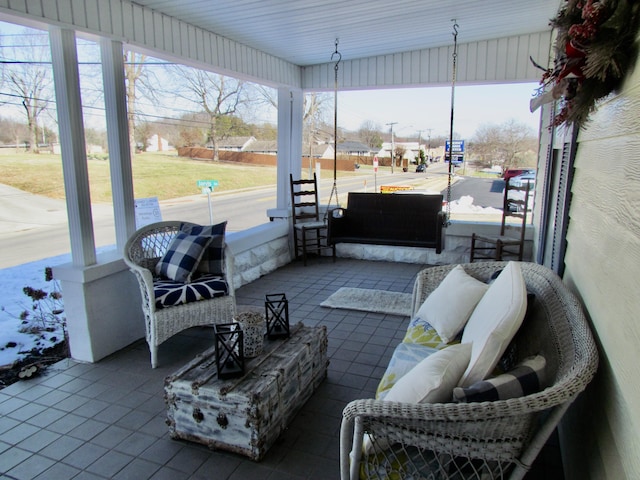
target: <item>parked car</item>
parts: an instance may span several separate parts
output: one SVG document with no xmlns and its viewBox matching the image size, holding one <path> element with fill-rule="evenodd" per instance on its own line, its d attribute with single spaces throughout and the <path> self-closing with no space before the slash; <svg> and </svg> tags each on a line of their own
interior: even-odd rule
<svg viewBox="0 0 640 480">
<path fill-rule="evenodd" d="M 427 165 L 423 163 L 418 165 L 417 166 L 415 170 L 417 172 L 425 172 L 427 167 Z"/>
<path fill-rule="evenodd" d="M 521 168 L 519 169 L 508 169 L 503 173 L 502 177 L 506 180 L 513 177 L 531 173 L 535 174 L 536 170 L 535 169 L 525 168 Z"/>
<path fill-rule="evenodd" d="M 531 188 L 533 188 L 535 184 L 536 176 L 535 172 L 531 173 L 527 173 L 520 175 L 512 177 L 509 180 L 510 184 L 517 187 L 521 187 L 529 183 Z"/>
</svg>

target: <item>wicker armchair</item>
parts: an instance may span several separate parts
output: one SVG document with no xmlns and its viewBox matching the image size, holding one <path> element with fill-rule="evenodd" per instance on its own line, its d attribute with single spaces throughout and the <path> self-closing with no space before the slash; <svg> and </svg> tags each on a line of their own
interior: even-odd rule
<svg viewBox="0 0 640 480">
<path fill-rule="evenodd" d="M 232 321 L 236 310 L 235 296 L 232 281 L 233 277 L 232 266 L 228 253 L 225 255 L 226 269 L 227 295 L 161 308 L 156 305 L 156 297 L 153 282 L 158 280 L 154 267 L 167 250 L 171 242 L 185 222 L 175 221 L 165 221 L 151 224 L 137 230 L 126 243 L 123 254 L 124 260 L 139 282 L 146 325 L 146 339 L 150 349 L 152 367 L 156 369 L 158 346 L 172 336 L 190 327 L 207 325 L 217 323 L 227 323 Z"/>
<path fill-rule="evenodd" d="M 502 478 L 518 479 L 523 478 L 570 404 L 592 379 L 597 369 L 598 359 L 597 349 L 579 303 L 552 271 L 537 264 L 523 263 L 521 269 L 525 278 L 528 292 L 536 295 L 527 318 L 514 339 L 519 359 L 539 353 L 546 358 L 552 385 L 537 393 L 507 400 L 477 403 L 413 404 L 365 399 L 351 401 L 344 410 L 341 431 L 341 480 L 361 478 L 489 479 Z M 426 268 L 418 274 L 413 291 L 413 309 L 415 313 L 429 293 L 437 287 L 454 265 Z M 488 280 L 491 274 L 505 266 L 506 262 L 487 262 L 463 265 L 466 272 L 484 281 Z M 373 454 L 362 455 L 363 438 L 365 433 L 375 438 Z"/>
</svg>

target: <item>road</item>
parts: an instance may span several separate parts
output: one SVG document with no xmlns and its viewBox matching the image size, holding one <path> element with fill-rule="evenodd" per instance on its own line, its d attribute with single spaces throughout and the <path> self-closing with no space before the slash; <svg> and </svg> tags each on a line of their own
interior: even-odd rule
<svg viewBox="0 0 640 480">
<path fill-rule="evenodd" d="M 0 268 L 5 268 L 70 252 L 69 237 L 65 202 L 34 195 L 0 184 L 0 259 Z M 266 210 L 276 206 L 275 186 L 210 195 L 214 222 L 226 220 L 228 232 L 244 230 L 267 221 Z M 336 187 L 340 204 L 346 205 L 348 191 L 375 191 L 375 186 L 388 185 L 412 185 L 416 190 L 439 192 L 447 190 L 447 166 L 443 164 L 432 164 L 425 173 L 403 172 L 398 169 L 392 175 L 388 168 L 382 169 L 375 176 L 371 173 L 338 179 Z M 160 202 L 163 220 L 181 220 L 204 224 L 209 224 L 209 209 L 207 195 L 195 195 Z M 495 181 L 457 176 L 458 181 L 452 189 L 452 200 L 468 193 L 478 199 L 477 204 L 501 206 L 500 196 L 492 192 Z M 92 206 L 96 247 L 103 247 L 116 244 L 112 206 L 101 204 Z M 325 178 L 320 181 L 321 203 L 327 203 L 332 190 L 332 178 Z M 481 204 L 481 197 L 488 194 L 488 200 Z M 495 200 L 498 196 L 498 204 L 494 205 Z"/>
</svg>

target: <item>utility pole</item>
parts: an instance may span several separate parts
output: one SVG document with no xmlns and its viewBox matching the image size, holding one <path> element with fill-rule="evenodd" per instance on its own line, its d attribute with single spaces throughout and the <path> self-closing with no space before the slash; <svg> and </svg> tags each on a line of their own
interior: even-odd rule
<svg viewBox="0 0 640 480">
<path fill-rule="evenodd" d="M 393 175 L 394 171 L 395 151 L 393 126 L 399 122 L 391 122 L 386 124 L 386 125 L 390 126 L 391 138 L 391 172 Z"/>
<path fill-rule="evenodd" d="M 432 159 L 431 152 L 431 143 L 430 145 L 431 133 L 432 129 L 430 128 L 428 129 L 426 129 L 428 133 L 428 155 L 429 163 L 431 163 L 431 157 Z"/>
</svg>

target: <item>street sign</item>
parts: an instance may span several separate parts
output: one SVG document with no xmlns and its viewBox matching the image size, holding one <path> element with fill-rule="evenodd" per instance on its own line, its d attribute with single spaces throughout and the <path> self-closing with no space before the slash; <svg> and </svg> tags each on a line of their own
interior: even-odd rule
<svg viewBox="0 0 640 480">
<path fill-rule="evenodd" d="M 202 188 L 208 187 L 211 188 L 218 186 L 219 182 L 216 180 L 198 180 L 197 183 L 197 187 Z"/>
<path fill-rule="evenodd" d="M 374 156 L 373 163 L 374 172 L 377 172 L 378 170 L 379 163 L 378 158 L 377 156 Z"/>
<path fill-rule="evenodd" d="M 465 141 L 463 140 L 453 140 L 453 153 L 464 153 Z M 445 143 L 445 151 L 447 154 L 450 150 L 450 142 L 448 139 Z"/>
</svg>

